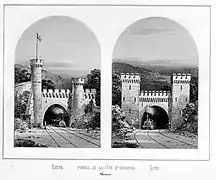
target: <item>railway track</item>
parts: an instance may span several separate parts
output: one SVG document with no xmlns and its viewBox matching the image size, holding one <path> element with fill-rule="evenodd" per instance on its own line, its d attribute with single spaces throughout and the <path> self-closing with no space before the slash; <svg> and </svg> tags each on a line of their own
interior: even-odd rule
<svg viewBox="0 0 216 180">
<path fill-rule="evenodd" d="M 193 147 L 197 148 L 197 146 L 187 142 L 174 138 L 170 136 L 166 135 L 159 130 L 158 132 L 161 133 L 159 134 L 167 138 L 180 142 L 188 145 Z M 180 135 L 179 134 L 179 136 L 180 136 Z"/>
<path fill-rule="evenodd" d="M 82 133 L 74 130 L 57 127 L 47 126 L 45 130 L 52 140 L 57 147 L 64 147 L 66 146 L 61 144 L 67 144 L 67 147 L 78 148 L 79 148 L 79 143 L 75 143 L 75 142 L 84 141 L 89 144 L 91 144 L 94 146 L 100 147 L 100 140 L 98 137 L 94 137 L 85 133 Z M 52 135 L 53 131 L 55 134 L 56 135 Z M 72 141 L 72 138 L 76 140 L 74 141 Z M 60 131 L 56 130 L 59 129 Z M 63 132 L 64 130 L 64 133 L 60 133 Z"/>
<path fill-rule="evenodd" d="M 99 138 L 96 138 L 92 136 L 88 135 L 87 135 L 83 133 L 77 132 L 79 131 L 65 129 L 57 127 L 60 129 L 70 134 L 72 134 L 72 135 L 77 137 L 87 142 L 97 146 L 100 147 L 100 143 L 99 145 L 98 143 L 88 139 L 86 137 L 93 139 L 97 139 L 95 140 L 100 141 Z M 75 133 L 81 134 L 81 136 L 76 134 Z M 85 137 L 82 137 L 83 136 Z"/>
<path fill-rule="evenodd" d="M 159 129 L 157 134 L 154 134 L 154 138 L 153 135 L 152 130 L 149 130 L 144 132 L 145 134 L 145 136 L 147 136 L 149 140 L 154 142 L 157 144 L 153 144 L 158 148 L 176 148 L 176 149 L 184 147 L 187 148 L 197 148 L 197 146 L 193 144 L 189 143 L 179 139 L 174 138 L 161 132 Z M 138 133 L 142 133 L 143 135 L 143 131 L 136 131 L 138 132 L 134 133 L 134 138 L 139 145 L 143 148 L 156 148 L 150 145 L 144 144 L 146 143 L 141 143 L 137 136 Z M 150 147 L 147 147 L 148 146 Z"/>
</svg>

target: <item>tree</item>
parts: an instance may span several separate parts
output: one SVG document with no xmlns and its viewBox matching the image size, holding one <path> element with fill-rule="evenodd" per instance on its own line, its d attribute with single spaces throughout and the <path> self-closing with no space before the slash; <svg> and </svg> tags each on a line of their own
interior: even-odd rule
<svg viewBox="0 0 216 180">
<path fill-rule="evenodd" d="M 54 83 L 50 80 L 42 79 L 42 89 L 55 89 L 55 87 Z"/>
<path fill-rule="evenodd" d="M 190 102 L 191 102 L 195 103 L 198 99 L 198 78 L 197 77 L 193 77 L 191 78 L 190 87 Z"/>
<path fill-rule="evenodd" d="M 31 75 L 27 70 L 15 67 L 15 83 L 19 83 L 26 82 L 31 80 Z"/>
<path fill-rule="evenodd" d="M 91 70 L 90 74 L 87 75 L 87 82 L 84 86 L 84 88 L 95 89 L 96 89 L 96 95 L 95 99 L 97 107 L 98 106 L 100 106 L 100 92 L 101 78 L 101 74 L 100 69 L 93 69 L 95 70 Z"/>
<path fill-rule="evenodd" d="M 189 123 L 193 121 L 197 121 L 198 113 L 198 101 L 194 102 L 196 103 L 190 103 L 186 105 L 186 106 L 182 111 L 182 116 L 185 122 L 188 123 Z"/>
<path fill-rule="evenodd" d="M 21 114 L 25 114 L 28 103 L 28 99 L 30 98 L 30 92 L 28 91 L 24 91 L 24 92 L 17 97 L 16 95 L 15 98 L 15 117 L 20 117 Z"/>
<path fill-rule="evenodd" d="M 171 91 L 171 86 L 170 85 L 166 85 L 160 90 L 165 91 Z"/>
<path fill-rule="evenodd" d="M 112 105 L 119 105 L 121 108 L 121 79 L 119 74 L 117 73 L 113 73 L 112 76 Z"/>
</svg>

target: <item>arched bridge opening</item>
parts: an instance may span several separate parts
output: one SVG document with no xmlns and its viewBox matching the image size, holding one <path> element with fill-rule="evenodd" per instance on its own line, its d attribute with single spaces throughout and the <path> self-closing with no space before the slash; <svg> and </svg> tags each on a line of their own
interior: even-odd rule
<svg viewBox="0 0 216 180">
<path fill-rule="evenodd" d="M 153 106 L 146 106 L 145 111 L 143 114 L 141 122 L 141 129 L 167 129 L 168 127 L 169 122 L 169 118 L 167 113 L 162 107 L 155 105 Z"/>
<path fill-rule="evenodd" d="M 63 120 L 64 121 L 66 126 L 69 126 L 69 119 L 70 121 L 69 115 L 65 108 L 62 106 L 58 104 L 54 104 L 50 106 L 46 111 L 44 115 L 43 122 L 44 126 L 46 122 L 47 125 L 59 126 L 59 122 Z"/>
</svg>

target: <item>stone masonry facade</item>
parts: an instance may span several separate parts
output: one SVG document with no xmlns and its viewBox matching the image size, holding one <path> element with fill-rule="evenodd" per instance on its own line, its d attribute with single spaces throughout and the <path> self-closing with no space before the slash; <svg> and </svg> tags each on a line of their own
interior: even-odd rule
<svg viewBox="0 0 216 180">
<path fill-rule="evenodd" d="M 54 105 L 59 105 L 63 107 L 68 114 L 70 119 L 69 126 L 70 126 L 72 122 L 76 121 L 80 116 L 84 114 L 84 107 L 92 100 L 94 104 L 95 102 L 96 89 L 83 89 L 84 82 L 84 78 L 71 78 L 72 85 L 71 89 L 64 90 L 64 89 L 42 89 L 42 76 L 43 60 L 39 59 L 30 59 L 31 73 L 32 78 L 30 82 L 23 83 L 15 86 L 15 92 L 18 92 L 20 94 L 24 91 L 29 91 L 30 95 L 29 100 L 26 111 L 26 114 L 30 119 L 31 124 L 35 127 L 43 127 L 43 122 L 44 116 L 48 108 Z"/>
<path fill-rule="evenodd" d="M 190 86 L 191 74 L 173 74 L 171 77 L 171 91 L 146 91 L 140 90 L 140 85 L 141 79 L 139 74 L 135 73 L 121 73 L 122 91 L 121 103 L 122 109 L 126 114 L 126 120 L 131 124 L 137 128 L 141 128 L 141 120 L 143 115 L 145 111 L 147 106 L 158 106 L 162 108 L 167 114 L 169 118 L 169 122 L 171 126 L 171 128 L 175 128 L 183 123 L 182 116 L 182 110 L 186 105 L 189 101 L 190 93 Z"/>
</svg>

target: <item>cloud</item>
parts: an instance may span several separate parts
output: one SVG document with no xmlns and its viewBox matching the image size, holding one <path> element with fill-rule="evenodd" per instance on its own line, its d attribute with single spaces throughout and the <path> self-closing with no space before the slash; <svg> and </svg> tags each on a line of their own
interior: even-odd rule
<svg viewBox="0 0 216 180">
<path fill-rule="evenodd" d="M 167 28 L 145 28 L 141 29 L 138 29 L 130 30 L 130 33 L 134 35 L 147 35 L 159 33 L 164 33 L 171 32 L 175 31 L 175 29 Z"/>
<path fill-rule="evenodd" d="M 58 61 L 54 60 L 51 62 L 47 62 L 45 65 L 46 67 L 51 68 L 68 68 L 72 66 L 74 66 L 74 64 L 75 64 L 73 60 L 62 60 Z"/>
</svg>

